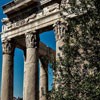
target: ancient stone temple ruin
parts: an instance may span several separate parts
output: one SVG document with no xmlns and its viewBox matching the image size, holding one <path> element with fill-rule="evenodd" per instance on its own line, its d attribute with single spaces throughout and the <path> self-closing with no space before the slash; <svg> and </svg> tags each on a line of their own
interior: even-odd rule
<svg viewBox="0 0 100 100">
<path fill-rule="evenodd" d="M 61 3 L 62 5 L 61 0 L 14 0 L 3 6 L 3 10 L 7 17 L 2 19 L 2 24 L 3 22 L 1 37 L 2 41 L 3 55 L 2 77 L 2 83 L 1 96 L 1 100 L 13 100 L 13 72 L 14 67 L 13 69 L 14 62 L 13 64 L 14 54 L 14 52 L 15 48 L 19 48 L 23 50 L 24 54 L 24 78 L 23 85 L 24 83 L 23 92 L 23 100 L 45 100 L 47 99 L 46 94 L 48 91 L 48 80 L 47 67 L 48 63 L 46 62 L 45 62 L 44 58 L 48 58 L 49 60 L 50 54 L 54 55 L 54 58 L 59 52 L 59 46 L 63 44 L 62 43 L 61 39 L 63 36 L 62 32 L 65 30 L 65 26 L 64 28 L 65 23 L 61 20 L 63 19 L 61 16 L 62 9 L 60 9 Z M 45 45 L 46 44 L 41 43 L 39 38 L 39 34 L 44 32 L 47 31 L 55 29 L 56 45 L 56 52 L 50 48 Z M 38 60 L 40 60 L 40 66 L 41 64 L 40 71 L 40 86 L 38 86 Z"/>
</svg>

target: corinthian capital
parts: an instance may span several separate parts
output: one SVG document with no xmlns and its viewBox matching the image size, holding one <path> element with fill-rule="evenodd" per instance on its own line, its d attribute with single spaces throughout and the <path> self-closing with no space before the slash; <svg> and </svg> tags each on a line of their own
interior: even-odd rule
<svg viewBox="0 0 100 100">
<path fill-rule="evenodd" d="M 39 46 L 39 34 L 37 34 L 30 32 L 31 33 L 27 33 L 26 36 L 26 47 L 29 48 L 38 48 Z"/>
<path fill-rule="evenodd" d="M 54 26 L 54 31 L 56 35 L 56 40 L 62 39 L 64 36 L 67 30 L 67 23 L 66 22 L 58 21 L 57 21 Z"/>
<path fill-rule="evenodd" d="M 14 45 L 12 40 L 7 40 L 7 39 L 3 41 L 2 42 L 2 46 L 3 54 L 12 54 L 14 51 L 15 46 Z"/>
</svg>

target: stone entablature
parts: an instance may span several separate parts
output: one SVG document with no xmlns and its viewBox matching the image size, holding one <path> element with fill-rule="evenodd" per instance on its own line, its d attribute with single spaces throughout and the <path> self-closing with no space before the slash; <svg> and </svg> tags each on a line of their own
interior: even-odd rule
<svg viewBox="0 0 100 100">
<path fill-rule="evenodd" d="M 19 10 L 23 8 L 28 6 L 28 5 L 32 3 L 39 2 L 39 0 L 13 0 L 13 1 L 3 6 L 4 13 L 7 14 L 18 11 Z"/>
<path fill-rule="evenodd" d="M 53 0 L 14 0 L 12 1 L 7 4 L 3 6 L 3 9 L 5 14 L 9 14 L 13 12 L 15 12 L 23 8 L 28 6 L 33 3 L 33 4 L 38 3 L 40 3 L 40 5 L 43 5 Z M 34 4 L 34 6 L 35 6 L 35 5 Z"/>
<path fill-rule="evenodd" d="M 8 38 L 14 37 L 20 34 L 21 36 L 21 34 L 25 34 L 27 32 L 33 31 L 44 28 L 54 24 L 58 19 L 59 21 L 60 15 L 59 5 L 58 3 L 54 3 L 54 4 L 44 7 L 43 9 L 38 12 L 36 12 L 29 16 L 25 18 L 15 22 L 12 22 L 8 19 L 10 18 L 5 18 L 2 20 L 3 24 L 2 29 L 2 36 L 1 34 L 2 39 L 6 37 L 10 37 Z M 22 16 L 24 15 L 19 15 Z"/>
<path fill-rule="evenodd" d="M 55 58 L 56 58 L 56 54 L 55 50 L 54 50 L 51 48 L 47 46 L 41 42 L 39 44 L 39 55 L 46 56 L 50 59 L 50 58 L 52 54 L 54 57 Z M 50 54 L 51 54 L 51 55 L 50 55 Z"/>
<path fill-rule="evenodd" d="M 41 11 L 37 12 L 34 13 L 29 16 L 28 15 L 27 13 L 27 17 L 22 19 L 21 18 L 20 16 L 23 16 L 23 13 L 29 12 L 28 13 L 32 10 L 28 11 L 30 10 L 26 10 L 26 11 L 19 13 L 21 14 L 17 15 L 19 14 L 15 15 L 17 17 L 17 21 L 18 19 L 20 20 L 15 22 L 12 22 L 8 19 L 10 18 L 5 18 L 1 21 L 5 24 L 4 25 L 2 30 L 5 32 L 11 30 L 15 28 L 17 28 L 30 23 L 33 22 L 37 21 L 38 23 L 38 20 L 41 20 L 45 17 L 49 17 L 50 16 L 55 17 L 51 19 L 53 19 L 57 17 L 52 15 L 56 14 L 54 13 L 59 13 L 59 4 L 55 3 L 55 4 L 49 6 L 42 9 Z M 13 19 L 13 21 L 15 20 L 15 16 Z M 58 17 L 59 19 L 59 16 Z"/>
</svg>

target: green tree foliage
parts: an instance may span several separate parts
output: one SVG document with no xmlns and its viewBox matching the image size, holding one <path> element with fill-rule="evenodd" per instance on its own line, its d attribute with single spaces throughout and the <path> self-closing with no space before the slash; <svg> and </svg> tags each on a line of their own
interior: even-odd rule
<svg viewBox="0 0 100 100">
<path fill-rule="evenodd" d="M 63 57 L 59 56 L 60 61 L 54 66 L 55 77 L 55 81 L 59 84 L 57 88 L 54 87 L 48 99 L 53 100 L 100 100 L 100 0 L 62 0 L 63 4 L 62 3 L 61 8 L 63 11 L 68 13 L 68 15 L 75 14 L 75 17 L 70 18 L 70 17 L 64 15 L 63 12 L 61 14 L 64 20 L 68 23 L 66 27 L 67 27 L 68 30 L 64 33 L 64 40 L 63 38 L 64 45 L 60 48 L 59 48 L 63 53 L 64 56 Z M 66 6 L 66 2 L 70 4 L 69 8 L 67 7 Z"/>
</svg>

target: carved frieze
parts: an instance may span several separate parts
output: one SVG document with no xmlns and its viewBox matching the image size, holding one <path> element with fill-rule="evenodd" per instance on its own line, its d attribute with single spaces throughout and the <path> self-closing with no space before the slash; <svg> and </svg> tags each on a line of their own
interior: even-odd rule
<svg viewBox="0 0 100 100">
<path fill-rule="evenodd" d="M 16 44 L 13 44 L 14 42 L 10 40 L 5 39 L 2 43 L 2 45 L 3 51 L 2 49 L 4 55 L 5 54 L 12 54 L 14 51 L 15 46 L 14 45 Z"/>
<path fill-rule="evenodd" d="M 16 28 L 20 27 L 29 23 L 36 20 L 39 20 L 44 17 L 57 12 L 59 11 L 59 4 L 58 3 L 54 3 L 54 4 L 43 8 L 41 11 L 41 8 L 38 12 L 38 7 L 34 8 L 33 6 L 33 8 L 29 8 L 24 11 L 11 16 L 10 21 L 10 23 L 3 26 L 3 31 L 8 31 L 13 29 Z"/>
<path fill-rule="evenodd" d="M 32 15 L 26 18 L 25 20 L 27 23 L 36 18 L 37 16 L 37 14 L 32 14 Z"/>
<path fill-rule="evenodd" d="M 39 47 L 39 43 L 40 39 L 39 38 L 39 34 L 36 34 L 32 32 L 28 33 L 26 35 L 26 47 L 29 48 L 38 48 Z"/>
<path fill-rule="evenodd" d="M 56 3 L 55 4 L 45 7 L 38 13 L 37 14 L 37 19 L 41 18 L 45 16 L 47 16 L 53 13 L 57 13 L 55 12 L 59 11 L 59 5 L 60 4 Z"/>
</svg>

